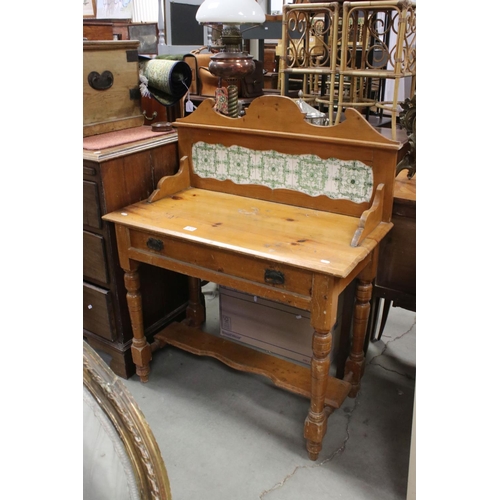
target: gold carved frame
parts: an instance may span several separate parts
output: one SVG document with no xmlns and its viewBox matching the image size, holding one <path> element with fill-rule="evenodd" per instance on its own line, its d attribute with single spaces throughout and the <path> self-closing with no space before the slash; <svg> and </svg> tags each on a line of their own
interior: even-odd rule
<svg viewBox="0 0 500 500">
<path fill-rule="evenodd" d="M 83 340 L 83 383 L 109 419 L 123 443 L 133 469 L 137 487 L 142 499 L 149 500 L 172 500 L 171 493 L 166 469 L 156 440 L 142 412 L 124 384 L 111 370 L 94 350 Z"/>
</svg>

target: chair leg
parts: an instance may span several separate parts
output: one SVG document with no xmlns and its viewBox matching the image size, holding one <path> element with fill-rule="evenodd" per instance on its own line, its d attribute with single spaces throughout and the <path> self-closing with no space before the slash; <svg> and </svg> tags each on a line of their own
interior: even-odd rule
<svg viewBox="0 0 500 500">
<path fill-rule="evenodd" d="M 384 303 L 382 315 L 380 328 L 378 333 L 377 340 L 380 340 L 381 337 L 386 323 L 390 308 L 392 304 L 392 300 L 384 299 Z"/>
<path fill-rule="evenodd" d="M 369 334 L 367 334 L 367 339 L 375 340 L 376 332 L 376 326 L 377 326 L 380 309 L 380 297 L 377 296 L 373 297 L 370 311 L 369 326 Z M 368 340 L 366 343 L 366 349 L 368 345 Z"/>
</svg>

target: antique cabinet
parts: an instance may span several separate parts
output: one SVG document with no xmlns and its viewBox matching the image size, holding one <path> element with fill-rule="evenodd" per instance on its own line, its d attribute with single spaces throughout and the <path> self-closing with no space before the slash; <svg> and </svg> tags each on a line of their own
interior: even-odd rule
<svg viewBox="0 0 500 500">
<path fill-rule="evenodd" d="M 103 149 L 83 149 L 83 336 L 93 348 L 110 359 L 110 367 L 119 377 L 128 378 L 135 372 L 130 350 L 132 339 L 132 332 L 127 305 L 123 274 L 118 261 L 114 225 L 101 220 L 102 215 L 147 198 L 156 187 L 158 181 L 162 176 L 175 173 L 178 169 L 177 146 L 177 133 L 156 135 L 150 138 Z M 179 274 L 146 265 L 141 265 L 140 272 L 143 291 L 149 290 L 144 301 L 144 323 L 147 336 L 151 336 L 171 321 L 183 317 L 188 299 L 187 278 Z M 105 139 L 107 134 L 102 134 L 100 138 Z"/>
<path fill-rule="evenodd" d="M 406 171 L 402 171 L 396 178 L 394 190 L 394 199 L 392 215 L 393 228 L 385 240 L 381 243 L 377 276 L 374 284 L 368 331 L 365 347 L 370 339 L 379 340 L 383 332 L 391 307 L 398 307 L 416 312 L 416 175 L 408 180 Z M 379 315 L 382 304 L 382 315 L 378 326 Z"/>
</svg>

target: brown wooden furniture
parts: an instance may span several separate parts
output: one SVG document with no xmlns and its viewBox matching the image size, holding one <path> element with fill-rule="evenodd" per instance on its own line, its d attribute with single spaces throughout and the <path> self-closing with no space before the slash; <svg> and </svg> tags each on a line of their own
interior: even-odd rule
<svg viewBox="0 0 500 500">
<path fill-rule="evenodd" d="M 178 170 L 177 147 L 177 134 L 173 133 L 136 142 L 128 143 L 100 150 L 83 150 L 83 335 L 94 348 L 111 356 L 111 367 L 115 373 L 124 378 L 130 377 L 135 371 L 131 355 L 132 330 L 126 303 L 123 273 L 118 263 L 115 232 L 112 224 L 101 220 L 101 216 L 147 197 L 152 193 L 159 179 L 165 175 L 174 174 Z M 152 335 L 174 318 L 183 317 L 188 297 L 187 277 L 171 272 L 144 265 L 142 277 L 145 292 L 144 309 L 144 318 L 147 336 Z M 99 137 L 105 139 L 110 134 L 103 134 Z"/>
<path fill-rule="evenodd" d="M 357 111 L 348 111 L 346 121 L 337 126 L 323 127 L 307 124 L 294 100 L 283 96 L 264 96 L 253 100 L 244 118 L 229 118 L 214 111 L 214 99 L 205 100 L 193 114 L 177 121 L 181 162 L 179 173 L 162 179 L 149 199 L 105 215 L 104 220 L 115 223 L 120 263 L 125 271 L 125 285 L 134 334 L 132 354 L 141 381 L 148 381 L 152 351 L 169 344 L 199 355 L 213 356 L 234 368 L 268 376 L 276 385 L 310 398 L 310 409 L 303 428 L 309 457 L 317 460 L 327 426 L 327 418 L 346 398 L 357 394 L 364 368 L 363 348 L 379 243 L 392 227 L 390 220 L 395 169 L 403 143 L 386 138 L 371 127 Z M 200 301 L 200 280 L 206 280 L 310 311 L 313 334 L 313 356 L 310 369 L 254 350 L 203 332 L 204 309 Z M 143 303 L 147 295 L 140 283 L 139 269 L 142 263 L 190 275 L 190 295 L 186 322 L 171 324 L 155 336 L 151 345 L 144 336 Z M 358 277 L 352 343 L 343 381 L 329 375 L 332 347 L 332 328 L 336 320 L 339 294 Z"/>
<path fill-rule="evenodd" d="M 140 26 L 144 23 L 134 23 L 129 19 L 91 19 L 85 18 L 83 21 L 83 37 L 89 40 L 130 40 L 129 31 L 129 26 Z"/>
<path fill-rule="evenodd" d="M 144 119 L 144 125 L 151 125 L 160 122 L 172 122 L 183 116 L 184 114 L 182 107 L 184 103 L 184 99 L 179 100 L 177 103 L 171 106 L 165 106 L 152 97 L 147 97 L 141 96 L 141 108 Z"/>
<path fill-rule="evenodd" d="M 412 311 L 416 311 L 416 174 L 412 179 L 408 179 L 406 171 L 402 171 L 396 178 L 394 190 L 394 200 L 392 216 L 393 229 L 380 245 L 380 256 L 376 279 L 374 284 L 372 304 L 369 321 L 369 333 L 366 339 L 379 340 L 383 332 L 391 306 L 403 308 Z M 383 300 L 383 307 L 380 325 L 377 332 L 377 326 L 381 302 Z"/>
<path fill-rule="evenodd" d="M 113 40 L 113 24 L 108 21 L 92 19 L 83 19 L 83 36 L 84 40 Z"/>
<path fill-rule="evenodd" d="M 279 67 L 279 59 L 276 55 L 276 43 L 264 43 L 264 58 L 263 60 L 265 73 L 264 76 L 264 89 L 278 89 L 278 81 L 279 75 L 278 71 Z"/>
<path fill-rule="evenodd" d="M 138 41 L 83 41 L 83 133 L 85 137 L 144 125 L 144 118 L 141 111 L 140 106 Z"/>
</svg>

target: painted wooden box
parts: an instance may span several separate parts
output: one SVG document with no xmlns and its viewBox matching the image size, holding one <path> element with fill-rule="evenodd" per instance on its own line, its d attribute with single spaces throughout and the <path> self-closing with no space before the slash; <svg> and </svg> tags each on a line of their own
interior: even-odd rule
<svg viewBox="0 0 500 500">
<path fill-rule="evenodd" d="M 138 48 L 140 41 L 83 41 L 83 137 L 144 125 L 144 120 L 140 105 Z"/>
</svg>

